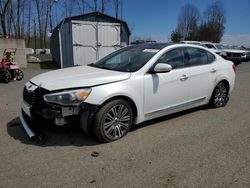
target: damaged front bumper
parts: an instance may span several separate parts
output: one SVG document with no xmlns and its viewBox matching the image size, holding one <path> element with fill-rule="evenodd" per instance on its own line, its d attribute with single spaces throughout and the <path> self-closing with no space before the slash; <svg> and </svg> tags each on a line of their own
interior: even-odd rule
<svg viewBox="0 0 250 188">
<path fill-rule="evenodd" d="M 34 131 L 33 131 L 29 125 L 28 121 L 27 120 L 23 111 L 22 109 L 19 115 L 20 120 L 23 127 L 25 131 L 30 138 L 34 138 L 36 135 Z"/>
<path fill-rule="evenodd" d="M 69 122 L 73 119 L 79 119 L 76 121 L 80 124 L 80 128 L 86 133 L 90 132 L 93 118 L 99 106 L 86 103 L 82 103 L 80 106 L 76 107 L 59 107 L 52 109 L 54 108 L 48 108 L 48 107 L 37 110 L 33 108 L 24 101 L 23 101 L 22 105 L 22 109 L 19 115 L 21 123 L 24 129 L 28 136 L 32 139 L 36 137 L 40 140 L 41 136 L 38 130 L 38 133 L 36 129 L 36 124 L 37 122 L 41 123 L 40 119 L 43 120 L 54 120 L 55 125 L 61 126 L 65 124 L 65 122 Z M 62 124 L 62 120 L 63 118 L 63 122 Z"/>
</svg>

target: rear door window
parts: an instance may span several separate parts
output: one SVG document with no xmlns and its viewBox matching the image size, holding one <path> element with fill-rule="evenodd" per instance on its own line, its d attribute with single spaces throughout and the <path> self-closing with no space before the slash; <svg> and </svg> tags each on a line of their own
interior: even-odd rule
<svg viewBox="0 0 250 188">
<path fill-rule="evenodd" d="M 186 49 L 187 51 L 185 61 L 185 65 L 186 67 L 195 66 L 204 65 L 210 63 L 214 60 L 213 57 L 210 56 L 213 54 L 209 55 L 210 57 L 208 58 L 208 53 L 211 54 L 205 50 L 199 48 L 195 48 L 191 47 Z"/>
</svg>

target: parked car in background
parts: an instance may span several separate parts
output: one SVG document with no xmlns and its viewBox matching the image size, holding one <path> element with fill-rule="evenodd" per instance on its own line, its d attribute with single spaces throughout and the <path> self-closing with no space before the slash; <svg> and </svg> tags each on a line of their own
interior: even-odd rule
<svg viewBox="0 0 250 188">
<path fill-rule="evenodd" d="M 219 55 L 221 54 L 220 44 L 216 43 L 206 42 L 202 42 L 203 45 L 208 48 L 214 52 Z"/>
<path fill-rule="evenodd" d="M 149 44 L 152 43 L 156 43 L 156 41 L 154 40 L 136 40 L 132 42 L 131 41 L 131 45 L 145 44 L 145 43 Z"/>
<path fill-rule="evenodd" d="M 240 50 L 243 54 L 243 61 L 245 56 L 245 61 L 249 61 L 250 59 L 250 50 L 245 48 L 246 47 L 240 46 L 232 46 L 231 48 L 236 50 Z"/>
<path fill-rule="evenodd" d="M 221 45 L 220 44 L 221 50 L 221 55 L 222 57 L 235 63 L 236 64 L 238 64 L 242 62 L 247 61 L 247 60 L 249 57 L 249 53 L 245 50 L 242 48 L 237 46 Z"/>
<path fill-rule="evenodd" d="M 198 41 L 182 41 L 179 43 L 186 44 L 190 44 L 197 45 L 205 47 L 207 46 L 204 46 L 202 42 Z"/>
<path fill-rule="evenodd" d="M 233 90 L 235 78 L 235 65 L 207 49 L 197 45 L 181 44 L 159 44 L 145 44 L 126 47 L 110 54 L 97 62 L 84 66 L 80 66 L 53 71 L 42 74 L 35 77 L 25 84 L 23 94 L 22 109 L 20 117 L 23 126 L 29 136 L 34 138 L 35 134 L 30 127 L 30 121 L 35 122 L 41 119 L 45 119 L 52 120 L 57 126 L 62 126 L 75 119 L 79 120 L 79 126 L 87 133 L 93 133 L 102 142 L 110 142 L 121 138 L 127 134 L 132 124 L 137 124 L 155 118 L 203 105 L 209 104 L 216 108 L 225 106 L 229 99 L 229 94 Z"/>
</svg>

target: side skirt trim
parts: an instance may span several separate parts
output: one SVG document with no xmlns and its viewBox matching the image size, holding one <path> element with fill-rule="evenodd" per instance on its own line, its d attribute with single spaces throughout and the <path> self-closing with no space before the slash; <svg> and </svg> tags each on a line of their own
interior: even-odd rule
<svg viewBox="0 0 250 188">
<path fill-rule="evenodd" d="M 168 108 L 158 110 L 151 112 L 145 114 L 146 118 L 148 116 L 152 116 L 159 113 L 159 114 L 164 113 L 168 113 L 169 111 L 173 111 L 183 108 L 193 105 L 195 105 L 195 104 L 203 101 L 207 98 L 205 97 L 201 97 L 203 98 L 200 98 L 190 101 L 176 105 L 168 107 Z"/>
</svg>

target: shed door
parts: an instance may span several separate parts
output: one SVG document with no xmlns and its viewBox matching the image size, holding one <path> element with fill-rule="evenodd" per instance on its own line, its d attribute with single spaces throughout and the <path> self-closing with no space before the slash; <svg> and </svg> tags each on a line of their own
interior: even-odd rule
<svg viewBox="0 0 250 188">
<path fill-rule="evenodd" d="M 74 21 L 72 24 L 72 31 L 73 47 L 74 65 L 85 65 L 90 63 L 95 62 L 105 56 L 120 48 L 120 24 L 114 23 L 106 23 L 88 22 Z"/>
<path fill-rule="evenodd" d="M 120 34 L 120 24 L 106 23 L 99 23 L 98 26 L 98 59 L 100 59 L 116 50 L 117 50 L 121 47 Z"/>
<path fill-rule="evenodd" d="M 74 65 L 81 65 L 91 63 L 96 61 L 97 55 L 97 42 L 96 37 L 97 39 L 96 32 L 96 27 L 97 29 L 96 23 L 89 22 L 89 23 L 83 22 L 85 23 L 76 23 L 72 24 L 72 29 L 73 47 Z"/>
</svg>

